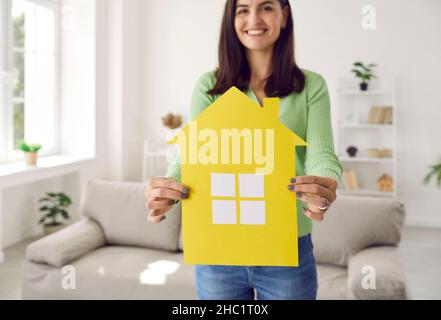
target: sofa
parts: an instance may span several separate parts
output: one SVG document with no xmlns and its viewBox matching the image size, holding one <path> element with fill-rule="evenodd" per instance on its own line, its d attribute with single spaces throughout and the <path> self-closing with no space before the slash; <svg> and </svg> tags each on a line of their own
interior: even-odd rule
<svg viewBox="0 0 441 320">
<path fill-rule="evenodd" d="M 89 180 L 81 199 L 80 220 L 57 232 L 31 243 L 26 249 L 26 259 L 23 272 L 22 299 L 196 299 L 194 265 L 183 264 L 180 204 L 172 209 L 162 223 L 154 225 L 146 221 L 145 193 L 146 183 L 117 182 L 98 180 Z M 319 278 L 318 299 L 409 299 L 404 272 L 399 253 L 399 245 L 405 212 L 402 204 L 392 199 L 340 196 L 329 210 L 324 221 L 313 225 L 312 237 Z M 374 286 L 370 283 L 366 288 L 367 276 L 375 278 Z"/>
</svg>

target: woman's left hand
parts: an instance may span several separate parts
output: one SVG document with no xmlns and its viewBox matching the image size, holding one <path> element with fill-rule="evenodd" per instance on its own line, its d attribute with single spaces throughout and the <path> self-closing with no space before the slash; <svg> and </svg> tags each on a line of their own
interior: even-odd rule
<svg viewBox="0 0 441 320">
<path fill-rule="evenodd" d="M 299 176 L 291 179 L 288 189 L 292 192 L 295 192 L 298 199 L 304 202 L 308 205 L 308 209 L 304 209 L 304 214 L 313 220 L 322 221 L 327 209 L 323 210 L 326 205 L 331 204 L 335 201 L 336 197 L 337 182 L 333 179 L 325 177 L 311 176 Z M 327 203 L 326 198 L 330 202 Z"/>
</svg>

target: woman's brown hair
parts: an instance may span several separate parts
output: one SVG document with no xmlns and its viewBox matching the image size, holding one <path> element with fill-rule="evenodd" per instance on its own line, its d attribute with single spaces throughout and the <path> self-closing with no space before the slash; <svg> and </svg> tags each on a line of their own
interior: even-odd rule
<svg viewBox="0 0 441 320">
<path fill-rule="evenodd" d="M 239 40 L 235 30 L 236 0 L 227 0 L 222 21 L 219 45 L 219 65 L 216 71 L 217 82 L 213 88 L 206 93 L 211 94 L 222 94 L 228 90 L 231 86 L 235 86 L 243 91 L 247 89 L 249 85 L 251 74 L 244 47 Z M 283 97 L 293 92 L 302 92 L 305 85 L 305 76 L 297 65 L 295 60 L 294 45 L 294 28 L 291 8 L 289 4 L 289 0 L 279 0 L 281 7 L 289 6 L 289 11 L 286 27 L 282 29 L 279 37 L 274 46 L 272 65 L 272 73 L 267 80 L 265 87 L 265 94 L 269 97 Z"/>
</svg>

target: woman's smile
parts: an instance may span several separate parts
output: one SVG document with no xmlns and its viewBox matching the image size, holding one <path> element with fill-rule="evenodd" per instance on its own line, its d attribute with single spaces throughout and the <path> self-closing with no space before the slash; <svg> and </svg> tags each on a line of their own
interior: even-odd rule
<svg viewBox="0 0 441 320">
<path fill-rule="evenodd" d="M 245 31 L 245 33 L 249 36 L 254 37 L 258 37 L 263 35 L 269 30 L 267 29 L 250 29 Z"/>
</svg>

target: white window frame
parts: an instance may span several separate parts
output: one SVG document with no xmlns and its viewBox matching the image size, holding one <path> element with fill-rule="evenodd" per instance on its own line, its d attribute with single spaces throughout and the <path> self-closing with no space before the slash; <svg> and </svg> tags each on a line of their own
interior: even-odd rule
<svg viewBox="0 0 441 320">
<path fill-rule="evenodd" d="M 13 98 L 12 94 L 13 90 L 12 84 L 13 62 L 12 18 L 11 14 L 12 0 L 2 0 L 0 3 L 0 12 L 1 18 L 0 20 L 3 24 L 0 29 L 0 40 L 5 46 L 0 48 L 0 71 L 2 76 L 0 79 L 1 88 L 0 89 L 1 108 L 0 115 L 0 164 L 17 161 L 23 159 L 21 152 L 13 151 L 13 118 L 11 113 L 13 112 Z M 54 147 L 50 149 L 43 149 L 39 152 L 39 156 L 46 156 L 59 154 L 60 132 L 60 78 L 61 72 L 60 68 L 61 44 L 61 4 L 59 0 L 25 0 L 51 9 L 55 11 L 55 31 L 54 35 L 55 57 L 55 81 L 54 114 L 55 120 L 53 125 L 55 134 L 54 141 Z"/>
<path fill-rule="evenodd" d="M 8 72 L 7 67 L 8 56 L 7 58 L 8 38 L 8 15 L 11 11 L 9 5 L 10 1 L 0 1 L 0 71 L 0 108 L 3 108 L 0 111 L 0 162 L 4 161 L 4 158 L 6 158 L 6 153 L 7 147 L 6 143 L 8 138 L 3 135 L 6 131 L 6 120 L 8 117 L 6 113 L 7 109 L 7 103 L 10 99 L 7 97 L 8 87 L 8 83 L 10 80 L 10 75 Z"/>
</svg>

